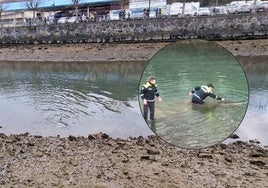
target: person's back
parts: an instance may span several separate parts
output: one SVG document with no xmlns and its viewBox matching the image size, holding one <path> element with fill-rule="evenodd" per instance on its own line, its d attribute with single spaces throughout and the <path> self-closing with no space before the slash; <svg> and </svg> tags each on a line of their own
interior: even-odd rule
<svg viewBox="0 0 268 188">
<path fill-rule="evenodd" d="M 224 98 L 219 97 L 213 93 L 213 88 L 215 87 L 211 84 L 206 85 L 208 86 L 198 86 L 193 89 L 189 94 L 192 95 L 192 102 L 195 103 L 199 104 L 203 104 L 204 102 L 203 100 L 207 97 L 209 96 L 217 100 L 224 100 Z"/>
</svg>

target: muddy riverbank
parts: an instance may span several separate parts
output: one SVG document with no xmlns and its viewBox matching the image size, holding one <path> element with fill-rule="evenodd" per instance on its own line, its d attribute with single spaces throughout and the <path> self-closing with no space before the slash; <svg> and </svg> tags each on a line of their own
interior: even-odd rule
<svg viewBox="0 0 268 188">
<path fill-rule="evenodd" d="M 134 138 L 124 140 L 111 138 L 105 134 L 90 135 L 86 137 L 78 137 L 70 136 L 65 138 L 59 137 L 44 137 L 25 134 L 17 135 L 10 135 L 0 134 L 0 187 L 94 187 L 98 188 L 107 187 L 182 187 L 190 188 L 211 187 L 243 187 L 247 188 L 268 187 L 268 148 L 260 145 L 259 141 L 253 140 L 246 142 L 237 141 L 229 144 L 219 144 L 202 150 L 188 150 L 177 148 L 164 142 L 155 136 Z M 138 44 L 68 44 L 34 45 L 0 46 L 0 61 L 4 62 L 11 61 L 29 61 L 33 62 L 58 61 L 66 61 L 70 62 L 77 61 L 85 62 L 92 61 L 147 61 L 160 49 L 169 43 L 146 43 Z M 225 41 L 215 42 L 226 48 L 238 58 L 246 58 L 252 56 L 268 57 L 268 40 L 246 40 L 244 41 Z M 0 132 L 2 126 L 0 121 Z"/>
<path fill-rule="evenodd" d="M 268 150 L 259 146 L 255 143 L 236 142 L 228 145 L 220 144 L 206 149 L 196 150 L 188 150 L 180 149 L 165 143 L 156 137 L 152 136 L 148 138 L 132 138 L 127 140 L 115 139 L 111 139 L 107 134 L 90 135 L 86 138 L 69 136 L 68 138 L 31 136 L 24 134 L 25 135 L 0 136 L 0 144 L 1 148 L 0 159 L 0 183 L 1 187 L 190 187 L 248 187 L 267 187 L 268 183 L 267 179 Z"/>
<path fill-rule="evenodd" d="M 70 62 L 77 61 L 81 62 L 100 61 L 146 61 L 150 60 L 155 53 L 162 48 L 170 43 L 131 43 L 129 44 L 51 44 L 29 45 L 16 45 L 0 46 L 0 61 L 34 61 L 38 62 L 49 61 L 66 61 Z M 261 40 L 251 40 L 229 41 L 213 41 L 222 46 L 238 57 L 243 56 L 268 56 L 268 39 L 263 39 Z"/>
</svg>

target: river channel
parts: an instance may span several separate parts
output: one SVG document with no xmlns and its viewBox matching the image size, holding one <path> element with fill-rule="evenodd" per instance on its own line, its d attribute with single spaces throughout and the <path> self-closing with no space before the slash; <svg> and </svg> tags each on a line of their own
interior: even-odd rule
<svg viewBox="0 0 268 188">
<path fill-rule="evenodd" d="M 202 143 L 209 145 L 223 140 L 239 126 L 235 133 L 239 135 L 241 140 L 257 139 L 264 145 L 268 145 L 268 81 L 268 63 L 266 57 L 238 58 L 245 72 L 248 86 L 245 82 L 244 72 L 238 64 L 228 66 L 231 71 L 238 70 L 239 74 L 233 74 L 226 72 L 227 76 L 223 73 L 227 64 L 217 64 L 217 69 L 210 67 L 205 71 L 199 73 L 197 77 L 192 77 L 188 71 L 201 68 L 194 65 L 180 64 L 179 69 L 167 64 L 173 62 L 169 53 L 167 57 L 155 57 L 151 60 L 165 62 L 155 71 L 153 67 L 143 76 L 139 85 L 140 77 L 148 62 L 90 62 L 86 63 L 52 62 L 0 62 L 0 131 L 6 134 L 19 134 L 27 132 L 34 135 L 51 136 L 67 136 L 71 135 L 82 136 L 101 132 L 106 133 L 115 138 L 125 138 L 137 136 L 145 136 L 154 134 L 145 122 L 140 111 L 138 99 L 138 92 L 140 85 L 144 83 L 152 73 L 158 78 L 158 86 L 163 99 L 162 103 L 156 103 L 156 123 L 153 129 L 160 136 L 159 131 L 166 135 L 166 141 L 173 141 L 171 134 L 175 125 L 188 125 L 180 127 L 175 136 L 179 139 L 176 144 L 182 147 L 203 147 Z M 231 101 L 249 101 L 236 105 L 222 105 L 211 99 L 206 99 L 208 109 L 196 108 L 190 104 L 189 90 L 198 85 L 205 84 L 211 81 L 215 87 L 214 92 L 219 95 Z M 216 58 L 215 53 L 223 61 L 236 60 L 227 51 L 209 49 L 211 59 Z M 198 139 L 194 134 L 189 136 L 181 133 L 190 133 L 188 124 L 196 125 L 196 132 L 200 133 L 202 139 Z M 198 66 L 204 66 L 206 57 L 202 57 Z M 208 50 L 203 45 L 196 49 Z M 216 72 L 216 80 L 210 72 Z M 201 120 L 208 121 L 204 127 Z M 189 120 L 189 116 L 200 117 Z M 203 137 L 206 133 L 211 137 Z M 169 71 L 163 72 L 169 66 Z M 235 85 L 229 84 L 235 80 Z M 183 60 L 188 61 L 187 56 Z M 212 142 L 207 142 L 208 138 Z M 229 60 L 224 58 L 228 56 Z M 207 130 L 211 131 L 209 135 Z"/>
<path fill-rule="evenodd" d="M 262 56 L 260 57 L 252 57 L 240 58 L 240 61 L 245 70 L 248 80 L 250 88 L 250 92 L 248 109 L 244 119 L 235 133 L 240 136 L 240 139 L 245 141 L 252 140 L 258 140 L 263 145 L 268 146 L 268 136 L 267 138 L 268 132 L 268 63 L 267 56 Z"/>
<path fill-rule="evenodd" d="M 51 136 L 62 135 L 60 136 L 76 135 L 85 136 L 96 133 L 103 132 L 115 138 L 126 138 L 140 135 L 144 136 L 152 134 L 151 131 L 145 123 L 140 113 L 137 96 L 140 74 L 145 66 L 146 62 L 115 62 L 79 63 L 57 62 L 50 63 L 10 62 L 2 62 L 0 65 L 0 118 L 1 132 L 8 134 L 16 134 L 28 132 L 34 135 Z"/>
</svg>

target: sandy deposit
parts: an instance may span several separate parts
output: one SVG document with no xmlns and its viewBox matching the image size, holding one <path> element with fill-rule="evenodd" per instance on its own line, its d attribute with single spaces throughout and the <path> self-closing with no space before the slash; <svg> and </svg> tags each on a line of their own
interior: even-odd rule
<svg viewBox="0 0 268 188">
<path fill-rule="evenodd" d="M 27 134 L 6 136 L 0 133 L 0 187 L 117 187 L 197 187 L 243 187 L 247 188 L 268 187 L 268 147 L 262 147 L 255 141 L 244 142 L 240 141 L 226 145 L 220 144 L 209 148 L 198 150 L 186 150 L 174 147 L 153 136 L 146 138 L 133 138 L 128 140 L 112 139 L 106 134 L 91 135 L 87 138 L 71 136 L 67 138 L 31 136 Z M 145 44 L 76 44 L 0 46 L 0 61 L 115 61 L 148 60 L 160 49 L 169 43 L 149 43 Z M 252 40 L 250 41 L 222 41 L 217 43 L 225 47 L 238 57 L 255 55 L 262 56 L 267 56 L 268 40 Z"/>
<path fill-rule="evenodd" d="M 34 45 L 0 46 L 0 61 L 35 61 L 39 62 L 46 61 L 83 61 L 87 62 L 92 61 L 120 61 L 143 60 L 147 60 L 151 59 L 156 52 L 170 43 L 142 43 L 120 44 L 93 44 L 54 44 Z M 259 56 L 268 55 L 268 39 L 263 40 L 252 40 L 230 41 L 216 41 L 214 42 L 226 48 L 236 56 Z"/>
</svg>

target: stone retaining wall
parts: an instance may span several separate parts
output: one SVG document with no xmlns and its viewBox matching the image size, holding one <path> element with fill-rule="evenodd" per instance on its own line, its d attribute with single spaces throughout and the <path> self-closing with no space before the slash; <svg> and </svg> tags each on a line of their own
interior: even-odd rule
<svg viewBox="0 0 268 188">
<path fill-rule="evenodd" d="M 196 38 L 212 40 L 240 39 L 247 38 L 268 38 L 268 17 L 267 13 L 257 13 L 255 14 L 247 14 L 229 15 L 202 17 L 172 18 L 164 18 L 120 21 L 100 22 L 95 22 L 72 24 L 63 24 L 43 25 L 27 27 L 1 28 L 0 31 L 0 43 L 4 44 L 11 43 L 64 43 L 93 42 L 137 42 L 160 41 Z"/>
</svg>

